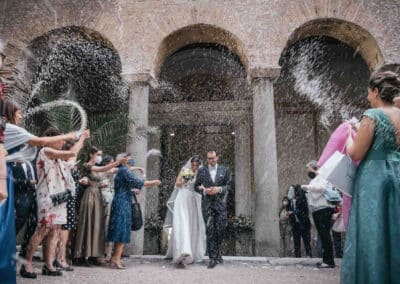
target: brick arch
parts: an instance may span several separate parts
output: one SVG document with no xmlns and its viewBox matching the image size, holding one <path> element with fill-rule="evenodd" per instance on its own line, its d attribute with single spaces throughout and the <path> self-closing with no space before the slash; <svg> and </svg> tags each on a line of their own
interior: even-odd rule
<svg viewBox="0 0 400 284">
<path fill-rule="evenodd" d="M 230 51 L 238 56 L 247 73 L 249 64 L 248 59 L 245 53 L 243 44 L 239 38 L 227 30 L 212 25 L 204 24 L 196 24 L 181 28 L 173 32 L 163 39 L 158 48 L 157 54 L 153 65 L 153 69 L 155 77 L 158 78 L 160 74 L 160 70 L 162 65 L 167 58 L 176 51 L 185 46 L 197 43 L 212 43 L 224 46 L 230 50 Z"/>
<path fill-rule="evenodd" d="M 286 50 L 297 41 L 313 36 L 328 36 L 336 39 L 350 46 L 360 54 L 368 66 L 371 71 L 376 69 L 383 64 L 384 60 L 381 50 L 375 38 L 364 28 L 354 23 L 336 18 L 322 18 L 309 21 L 297 28 L 288 38 L 286 45 L 281 54 L 281 58 L 285 54 Z"/>
</svg>

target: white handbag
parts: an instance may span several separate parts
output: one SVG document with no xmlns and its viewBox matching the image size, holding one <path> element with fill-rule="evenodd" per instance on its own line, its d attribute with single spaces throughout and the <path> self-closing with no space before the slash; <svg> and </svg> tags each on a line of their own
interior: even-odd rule
<svg viewBox="0 0 400 284">
<path fill-rule="evenodd" d="M 356 166 L 353 162 L 349 156 L 343 154 L 338 151 L 336 151 L 323 165 L 318 171 L 319 175 L 324 178 L 334 186 L 348 196 L 352 196 L 353 185 L 356 173 Z"/>
<path fill-rule="evenodd" d="M 333 231 L 341 233 L 342 232 L 346 232 L 346 228 L 344 224 L 343 216 L 344 215 L 340 214 L 334 223 L 332 227 L 332 229 Z"/>
</svg>

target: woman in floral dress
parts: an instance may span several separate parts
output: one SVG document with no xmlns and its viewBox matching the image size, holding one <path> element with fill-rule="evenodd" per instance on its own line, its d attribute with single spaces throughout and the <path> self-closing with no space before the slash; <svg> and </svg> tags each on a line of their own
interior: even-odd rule
<svg viewBox="0 0 400 284">
<path fill-rule="evenodd" d="M 57 205 L 53 203 L 51 196 L 63 192 L 67 190 L 65 177 L 67 171 L 61 160 L 64 160 L 76 157 L 82 147 L 84 142 L 89 136 L 89 131 L 84 131 L 77 143 L 68 151 L 61 150 L 65 141 L 55 142 L 41 149 L 38 154 L 37 163 L 38 182 L 37 189 L 38 221 L 38 227 L 31 239 L 27 254 L 27 262 L 25 266 L 27 272 L 33 274 L 32 260 L 34 253 L 46 235 L 47 237 L 46 255 L 45 260 L 46 262 L 42 269 L 43 275 L 58 276 L 62 275 L 61 271 L 56 270 L 53 265 L 57 243 L 57 238 L 61 225 L 67 223 L 67 216 L 66 203 L 62 203 Z M 45 136 L 56 136 L 62 134 L 59 130 L 54 128 L 50 128 L 45 131 Z"/>
</svg>

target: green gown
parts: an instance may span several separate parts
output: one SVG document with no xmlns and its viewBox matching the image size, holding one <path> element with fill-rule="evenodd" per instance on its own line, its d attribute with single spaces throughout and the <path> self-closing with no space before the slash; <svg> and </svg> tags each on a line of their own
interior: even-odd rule
<svg viewBox="0 0 400 284">
<path fill-rule="evenodd" d="M 375 130 L 373 143 L 357 170 L 353 193 L 352 205 L 349 220 L 349 226 L 345 244 L 341 272 L 341 284 L 347 284 L 360 283 L 364 284 L 371 283 L 400 283 L 400 150 L 396 143 L 395 131 L 389 118 L 382 109 L 369 109 L 363 115 L 373 119 L 375 123 Z"/>
</svg>

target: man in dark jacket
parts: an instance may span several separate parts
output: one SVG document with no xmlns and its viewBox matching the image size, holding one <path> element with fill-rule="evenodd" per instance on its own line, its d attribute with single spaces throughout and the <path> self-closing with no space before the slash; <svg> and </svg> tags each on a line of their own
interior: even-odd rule
<svg viewBox="0 0 400 284">
<path fill-rule="evenodd" d="M 207 156 L 208 165 L 199 169 L 195 183 L 195 191 L 202 194 L 202 203 L 203 215 L 206 224 L 207 246 L 210 262 L 207 268 L 214 268 L 218 263 L 222 263 L 223 261 L 220 250 L 227 224 L 227 208 L 226 204 L 227 196 L 230 190 L 231 182 L 231 174 L 228 168 L 218 164 L 218 155 L 216 151 L 208 151 Z"/>
<path fill-rule="evenodd" d="M 37 182 L 35 171 L 31 162 L 27 161 L 28 162 L 14 163 L 12 167 L 14 182 L 14 196 L 15 218 L 15 225 L 16 235 L 21 230 L 25 223 L 27 224 L 21 248 L 20 256 L 25 257 L 27 246 L 29 243 L 31 237 L 36 230 L 37 220 L 36 184 Z"/>
<path fill-rule="evenodd" d="M 310 231 L 311 227 L 311 222 L 310 222 L 308 205 L 306 196 L 300 185 L 293 186 L 294 191 L 294 195 L 291 201 L 291 206 L 293 213 L 290 219 L 292 225 L 292 229 L 294 242 L 295 253 L 295 257 L 301 257 L 301 239 L 302 237 L 307 257 L 311 257 L 312 256 L 310 243 L 311 239 L 311 235 Z"/>
</svg>

